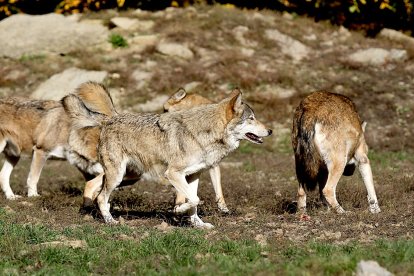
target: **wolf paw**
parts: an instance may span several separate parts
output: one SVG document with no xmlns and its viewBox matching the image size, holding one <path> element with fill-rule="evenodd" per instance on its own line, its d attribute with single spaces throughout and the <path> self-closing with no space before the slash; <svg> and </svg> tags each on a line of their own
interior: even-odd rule
<svg viewBox="0 0 414 276">
<path fill-rule="evenodd" d="M 110 224 L 114 225 L 119 224 L 119 221 L 115 220 L 111 215 L 107 215 L 103 216 L 103 218 L 106 224 Z"/>
<path fill-rule="evenodd" d="M 230 211 L 226 205 L 225 203 L 218 203 L 218 208 L 221 213 L 229 213 Z"/>
<path fill-rule="evenodd" d="M 191 225 L 196 228 L 205 229 L 213 229 L 214 227 L 213 225 L 209 223 L 205 223 L 197 216 L 191 218 Z"/>
<path fill-rule="evenodd" d="M 339 204 L 332 209 L 334 209 L 336 213 L 341 214 L 345 213 L 345 211 Z"/>
<path fill-rule="evenodd" d="M 28 195 L 28 197 L 39 197 L 40 195 L 36 192 L 33 193 L 29 192 Z"/>
<path fill-rule="evenodd" d="M 372 204 L 370 204 L 369 209 L 370 212 L 374 214 L 380 213 L 381 211 L 379 206 L 377 202 L 376 202 Z"/>
<path fill-rule="evenodd" d="M 22 198 L 22 196 L 13 194 L 9 195 L 8 195 L 5 197 L 9 200 L 17 200 L 21 198 Z"/>
</svg>

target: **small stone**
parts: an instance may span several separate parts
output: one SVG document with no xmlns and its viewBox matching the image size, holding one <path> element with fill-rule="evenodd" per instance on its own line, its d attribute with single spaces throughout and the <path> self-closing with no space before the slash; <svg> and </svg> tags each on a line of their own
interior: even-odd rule
<svg viewBox="0 0 414 276">
<path fill-rule="evenodd" d="M 181 44 L 175 43 L 160 42 L 156 47 L 157 51 L 161 53 L 169 56 L 173 56 L 185 59 L 192 59 L 194 56 L 193 52 L 186 46 Z"/>
<path fill-rule="evenodd" d="M 389 271 L 382 267 L 375 261 L 369 260 L 371 261 L 365 261 L 363 260 L 358 263 L 356 271 L 356 276 L 392 276 L 393 274 L 389 272 Z"/>
</svg>

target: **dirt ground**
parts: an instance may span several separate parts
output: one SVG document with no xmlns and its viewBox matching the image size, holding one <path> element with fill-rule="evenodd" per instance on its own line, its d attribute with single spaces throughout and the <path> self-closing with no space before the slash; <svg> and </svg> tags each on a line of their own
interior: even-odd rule
<svg viewBox="0 0 414 276">
<path fill-rule="evenodd" d="M 220 54 L 211 56 L 212 61 L 207 62 L 198 56 L 192 61 L 173 59 L 157 53 L 153 46 L 139 53 L 121 49 L 103 51 L 91 49 L 62 56 L 46 56 L 39 59 L 23 60 L 0 59 L 0 83 L 2 96 L 18 95 L 26 96 L 43 81 L 64 68 L 75 65 L 83 68 L 105 70 L 121 76 L 107 81 L 109 88 L 122 88 L 118 103 L 118 109 L 135 112 L 137 105 L 160 94 L 171 94 L 179 87 L 194 81 L 201 82 L 196 91 L 216 101 L 230 92 L 230 87 L 239 86 L 245 92 L 246 99 L 256 112 L 257 117 L 274 130 L 274 135 L 262 145 L 253 145 L 243 141 L 240 148 L 221 163 L 223 189 L 226 202 L 231 212 L 223 215 L 217 210 L 208 173 L 204 173 L 201 180 L 199 194 L 202 201 L 199 212 L 202 219 L 215 225 L 208 237 L 214 239 L 222 237 L 264 239 L 268 242 L 301 242 L 316 239 L 340 244 L 352 241 L 366 243 L 381 239 L 413 238 L 414 234 L 414 145 L 412 121 L 414 114 L 414 60 L 409 52 L 406 60 L 379 66 L 367 66 L 350 62 L 346 57 L 358 50 L 372 47 L 404 49 L 404 45 L 382 38 L 370 39 L 352 31 L 346 39 L 341 39 L 340 29 L 325 22 L 315 23 L 306 18 L 295 18 L 268 11 L 260 13 L 271 21 L 250 19 L 259 12 L 211 8 L 201 8 L 195 12 L 189 9 L 177 11 L 175 16 L 165 17 L 149 13 L 142 16 L 157 23 L 153 31 L 172 41 L 190 44 L 197 54 L 203 48 Z M 365 187 L 357 171 L 352 177 L 342 177 L 338 186 L 338 200 L 348 213 L 341 215 L 330 212 L 319 203 L 317 192 L 308 195 L 310 221 L 299 221 L 294 213 L 297 184 L 294 168 L 294 161 L 289 138 L 293 110 L 300 100 L 310 92 L 321 89 L 342 93 L 353 99 L 363 119 L 368 122 L 367 135 L 376 189 L 382 213 L 373 215 L 369 213 Z M 81 175 L 65 161 L 48 161 L 39 183 L 40 197 L 8 201 L 1 195 L 0 205 L 19 213 L 18 222 L 47 224 L 54 228 L 89 224 L 98 225 L 103 223 L 99 218 L 79 213 L 84 182 Z M 177 227 L 186 227 L 185 219 L 172 217 L 171 212 L 174 202 L 174 192 L 172 187 L 146 181 L 114 192 L 111 205 L 116 216 L 121 216 L 125 224 L 136 227 L 154 227 L 165 221 Z M 295 64 L 279 48 L 264 38 L 260 30 L 276 28 L 305 43 L 313 49 L 312 55 Z M 246 40 L 256 41 L 254 56 L 248 57 L 235 53 L 235 48 L 243 46 L 234 37 L 234 28 L 242 24 L 250 29 L 245 35 Z M 11 180 L 13 190 L 20 195 L 26 195 L 25 183 L 29 165 L 29 158 L 21 161 L 13 173 Z M 138 90 L 131 76 L 133 69 L 150 70 L 144 66 L 151 61 L 156 63 L 152 68 L 153 77 Z M 271 91 L 274 86 L 296 91 L 287 98 L 274 96 Z M 83 16 L 87 18 L 107 20 L 114 13 L 103 12 Z M 6 77 L 17 71 L 21 74 L 14 78 Z M 317 39 L 303 38 L 313 34 Z M 122 16 L 135 16 L 127 13 Z"/>
</svg>

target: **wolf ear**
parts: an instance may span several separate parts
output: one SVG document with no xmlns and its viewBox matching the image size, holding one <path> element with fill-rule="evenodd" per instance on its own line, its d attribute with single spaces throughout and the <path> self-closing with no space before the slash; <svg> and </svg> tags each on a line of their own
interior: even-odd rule
<svg viewBox="0 0 414 276">
<path fill-rule="evenodd" d="M 177 102 L 180 101 L 186 96 L 186 92 L 184 88 L 179 88 L 179 90 L 170 98 Z"/>
<path fill-rule="evenodd" d="M 237 88 L 233 90 L 231 94 L 231 98 L 227 105 L 226 112 L 226 116 L 229 121 L 233 118 L 235 113 L 239 113 L 240 110 L 242 105 L 242 92 L 240 91 L 241 90 Z"/>
<path fill-rule="evenodd" d="M 367 123 L 366 121 L 363 121 L 361 125 L 363 131 L 365 134 L 365 130 Z"/>
</svg>

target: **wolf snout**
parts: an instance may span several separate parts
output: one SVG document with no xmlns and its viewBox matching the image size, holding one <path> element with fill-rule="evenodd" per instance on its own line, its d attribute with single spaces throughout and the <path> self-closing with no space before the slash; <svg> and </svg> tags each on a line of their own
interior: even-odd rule
<svg viewBox="0 0 414 276">
<path fill-rule="evenodd" d="M 272 129 L 268 129 L 268 135 L 269 137 L 272 133 L 273 132 Z"/>
</svg>

